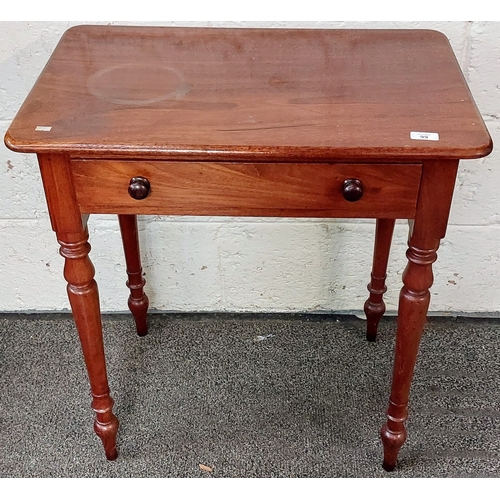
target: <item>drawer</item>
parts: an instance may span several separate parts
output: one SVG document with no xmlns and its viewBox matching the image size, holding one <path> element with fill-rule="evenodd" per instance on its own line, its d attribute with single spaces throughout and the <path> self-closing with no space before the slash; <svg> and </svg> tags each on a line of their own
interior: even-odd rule
<svg viewBox="0 0 500 500">
<path fill-rule="evenodd" d="M 236 163 L 109 160 L 74 160 L 72 165 L 77 197 L 82 213 L 110 213 L 133 214 L 257 216 L 278 217 L 341 217 L 414 218 L 422 166 L 418 164 L 281 163 Z M 146 198 L 134 199 L 129 193 L 129 187 L 133 178 L 143 178 L 134 182 L 133 190 Z M 355 199 L 359 197 L 356 201 L 348 201 L 345 196 Z"/>
</svg>

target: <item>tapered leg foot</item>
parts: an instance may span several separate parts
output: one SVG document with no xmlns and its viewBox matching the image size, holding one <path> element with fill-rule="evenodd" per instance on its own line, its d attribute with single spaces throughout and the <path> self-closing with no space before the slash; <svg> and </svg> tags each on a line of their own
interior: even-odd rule
<svg viewBox="0 0 500 500">
<path fill-rule="evenodd" d="M 395 469 L 395 465 L 391 465 L 387 462 L 384 460 L 382 465 L 383 469 L 387 472 L 391 472 Z"/>
<path fill-rule="evenodd" d="M 395 219 L 377 219 L 376 228 L 373 263 L 370 283 L 368 285 L 369 297 L 364 305 L 364 310 L 367 320 L 367 341 L 375 341 L 380 320 L 387 309 L 383 300 L 383 296 L 387 289 L 385 285 L 386 275 L 389 255 L 395 223 Z"/>
<path fill-rule="evenodd" d="M 140 336 L 145 336 L 148 331 L 147 317 L 147 313 L 149 305 L 149 299 L 144 293 L 140 299 L 132 298 L 133 289 L 133 285 L 130 284 L 130 279 L 131 273 L 129 273 L 129 280 L 127 281 L 127 285 L 131 291 L 131 295 L 128 300 L 128 306 L 135 320 L 137 334 Z M 146 281 L 141 277 L 142 281 L 140 287 L 141 291 Z"/>
<path fill-rule="evenodd" d="M 140 258 L 140 252 L 137 223 L 137 217 L 134 215 L 118 215 L 126 263 L 128 279 L 126 284 L 130 290 L 130 295 L 128 301 L 128 306 L 134 318 L 138 335 L 143 336 L 147 334 L 147 312 L 149 305 L 149 300 L 147 296 L 144 292 L 144 287 L 146 282 L 143 276 Z"/>
<path fill-rule="evenodd" d="M 367 324 L 366 337 L 367 341 L 373 342 L 377 341 L 376 340 L 378 329 L 378 325 L 386 310 L 385 304 L 381 298 L 381 303 L 377 304 L 372 302 L 368 299 L 365 303 L 364 308 L 367 320 Z M 386 287 L 384 287 L 384 291 L 380 293 L 382 294 L 386 291 Z M 370 294 L 373 295 L 372 290 Z"/>
<path fill-rule="evenodd" d="M 96 419 L 94 423 L 94 430 L 101 440 L 104 446 L 106 458 L 111 461 L 115 460 L 118 456 L 118 452 L 116 446 L 116 440 L 119 424 L 118 420 L 114 414 L 110 411 L 113 405 L 113 400 L 109 396 L 106 398 L 98 398 L 94 397 L 94 402 L 92 406 L 96 414 Z M 101 403 L 105 403 L 108 409 L 96 409 L 97 407 L 96 402 Z"/>
<path fill-rule="evenodd" d="M 384 451 L 383 468 L 389 472 L 395 470 L 398 454 L 406 439 L 406 430 L 404 426 L 404 423 L 407 417 L 406 406 L 403 408 L 401 408 L 404 416 L 400 418 L 395 418 L 391 416 L 389 410 L 387 415 L 388 419 L 387 424 L 384 424 L 380 433 Z M 393 406 L 391 402 L 389 406 Z"/>
</svg>

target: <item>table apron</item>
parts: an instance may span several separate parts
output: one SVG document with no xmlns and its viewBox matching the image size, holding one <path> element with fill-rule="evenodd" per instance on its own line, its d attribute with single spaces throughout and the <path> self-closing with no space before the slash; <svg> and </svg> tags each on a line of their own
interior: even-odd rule
<svg viewBox="0 0 500 500">
<path fill-rule="evenodd" d="M 254 163 L 210 162 L 181 162 L 150 160 L 72 159 L 71 166 L 78 203 L 82 213 L 152 214 L 165 215 L 232 216 L 348 218 L 414 218 L 419 190 L 422 164 L 362 163 Z M 146 178 L 150 184 L 150 191 L 145 199 L 138 200 L 131 197 L 129 191 L 130 180 L 136 177 Z M 348 201 L 344 198 L 343 189 L 344 182 L 349 179 L 356 179 L 362 182 L 363 195 L 356 201 Z"/>
</svg>

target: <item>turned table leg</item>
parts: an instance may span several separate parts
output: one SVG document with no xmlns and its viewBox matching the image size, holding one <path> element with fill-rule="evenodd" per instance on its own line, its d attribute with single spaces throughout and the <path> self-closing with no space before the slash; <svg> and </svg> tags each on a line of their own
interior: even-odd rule
<svg viewBox="0 0 500 500">
<path fill-rule="evenodd" d="M 395 223 L 395 219 L 377 219 L 376 226 L 374 250 L 373 263 L 370 283 L 368 285 L 369 297 L 364 305 L 364 309 L 367 319 L 367 340 L 375 342 L 379 322 L 385 312 L 386 308 L 383 299 L 383 295 L 387 289 L 385 285 L 387 268 L 390 249 Z"/>
<path fill-rule="evenodd" d="M 145 279 L 143 278 L 140 257 L 140 251 L 138 235 L 137 220 L 136 215 L 119 215 L 118 217 L 123 244 L 128 278 L 126 283 L 131 292 L 128 301 L 128 306 L 135 320 L 138 335 L 143 336 L 147 334 L 147 313 L 149 302 L 147 295 L 144 292 Z"/>
<path fill-rule="evenodd" d="M 426 249 L 417 248 L 411 241 L 407 252 L 408 264 L 403 275 L 403 286 L 400 296 L 393 380 L 386 423 L 381 430 L 381 436 L 384 446 L 384 458 L 383 467 L 388 471 L 394 470 L 398 453 L 406 438 L 406 430 L 404 425 L 408 414 L 407 410 L 409 394 L 420 341 L 426 319 L 430 298 L 429 289 L 433 282 L 432 264 L 437 258 L 437 247 Z"/>
<path fill-rule="evenodd" d="M 68 295 L 79 336 L 91 386 L 92 400 L 92 408 L 96 414 L 94 429 L 103 442 L 107 459 L 112 460 L 117 459 L 116 438 L 118 427 L 118 421 L 112 410 L 113 404 L 108 385 L 105 362 L 99 299 L 97 285 L 94 279 L 94 268 L 88 256 L 90 250 L 87 229 L 79 233 L 59 235 L 58 241 L 61 245 L 60 252 L 65 259 L 64 276 L 68 283 L 67 287 Z"/>
<path fill-rule="evenodd" d="M 430 288 L 433 283 L 432 264 L 435 262 L 440 241 L 445 235 L 458 164 L 455 160 L 443 161 L 428 161 L 423 164 L 422 175 L 415 219 L 411 227 L 407 253 L 408 262 L 403 275 L 403 286 L 400 294 L 392 386 L 387 414 L 387 421 L 381 429 L 381 437 L 384 448 L 384 457 L 383 466 L 386 471 L 394 470 L 399 451 L 406 439 L 405 421 L 407 421 L 409 394 L 420 343 L 430 301 Z"/>
<path fill-rule="evenodd" d="M 95 271 L 89 256 L 90 246 L 88 242 L 87 217 L 82 217 L 76 197 L 72 176 L 70 159 L 66 155 L 52 154 L 39 154 L 38 158 L 52 226 L 60 246 L 60 253 L 65 259 L 64 276 L 68 284 L 67 291 L 80 341 L 91 387 L 92 399 L 92 408 L 95 414 L 94 430 L 103 442 L 106 456 L 109 460 L 117 459 L 116 438 L 118 427 L 118 420 L 112 411 L 113 403 L 109 389 L 106 368 L 98 290 L 94 277 Z"/>
</svg>

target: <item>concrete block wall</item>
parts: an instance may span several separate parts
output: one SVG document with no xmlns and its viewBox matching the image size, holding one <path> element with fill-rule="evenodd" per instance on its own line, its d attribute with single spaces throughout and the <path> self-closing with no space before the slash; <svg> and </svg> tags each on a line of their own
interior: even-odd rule
<svg viewBox="0 0 500 500">
<path fill-rule="evenodd" d="M 367 296 L 366 287 L 370 273 L 373 243 L 374 222 L 354 220 L 326 220 L 165 217 L 139 218 L 144 270 L 152 309 L 168 311 L 330 312 L 360 312 Z M 486 159 L 461 161 L 448 232 L 435 265 L 435 284 L 432 289 L 431 314 L 500 315 L 500 146 Z M 63 261 L 50 226 L 36 159 L 33 155 L 22 155 L 8 151 L 2 143 L 0 152 L 0 311 L 60 311 L 69 309 L 62 272 Z M 437 29 L 447 35 L 495 143 L 500 145 L 500 22 L 385 22 L 257 23 L 268 27 L 377 28 L 414 28 Z M 76 22 L 2 22 L 0 26 L 0 130 L 2 137 L 63 32 Z M 89 223 L 92 260 L 95 264 L 103 311 L 125 311 L 127 298 L 125 268 L 117 220 L 112 216 L 92 216 Z M 396 227 L 389 268 L 386 299 L 388 311 L 395 313 L 405 261 L 407 221 L 399 221 Z M 164 23 L 154 24 L 173 25 L 252 26 L 256 23 Z"/>
</svg>

